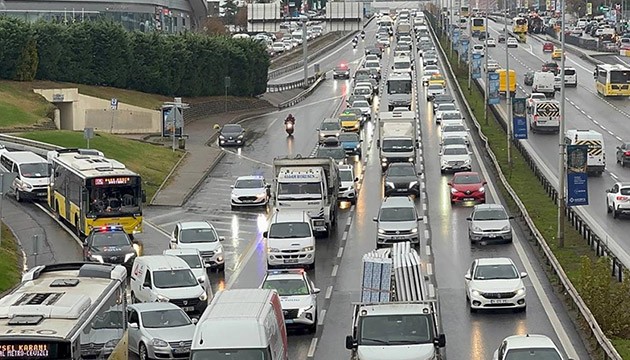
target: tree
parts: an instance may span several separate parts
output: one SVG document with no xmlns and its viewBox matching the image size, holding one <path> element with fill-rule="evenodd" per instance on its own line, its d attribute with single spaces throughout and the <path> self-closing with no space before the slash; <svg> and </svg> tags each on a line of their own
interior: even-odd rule
<svg viewBox="0 0 630 360">
<path fill-rule="evenodd" d="M 228 25 L 234 25 L 235 21 L 235 16 L 238 10 L 237 3 L 233 0 L 226 0 L 224 4 L 221 7 L 224 12 L 225 22 Z"/>
<path fill-rule="evenodd" d="M 247 15 L 248 15 L 246 7 L 240 7 L 237 12 L 235 18 L 235 25 L 241 28 L 242 29 L 247 29 Z"/>
<path fill-rule="evenodd" d="M 209 35 L 226 35 L 227 31 L 223 20 L 218 17 L 208 17 L 205 21 L 203 27 L 204 32 Z"/>
<path fill-rule="evenodd" d="M 19 59 L 17 65 L 16 71 L 15 80 L 22 81 L 33 81 L 37 72 L 37 68 L 39 62 L 37 50 L 37 45 L 35 40 L 32 36 L 27 42 L 25 47 L 23 48 Z"/>
</svg>

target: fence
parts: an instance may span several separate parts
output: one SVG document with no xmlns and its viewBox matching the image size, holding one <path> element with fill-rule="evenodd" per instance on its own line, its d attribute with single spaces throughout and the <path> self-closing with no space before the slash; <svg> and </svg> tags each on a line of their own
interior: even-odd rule
<svg viewBox="0 0 630 360">
<path fill-rule="evenodd" d="M 277 109 L 282 109 L 287 108 L 293 106 L 302 101 L 307 97 L 311 95 L 317 88 L 326 78 L 326 73 L 321 73 L 316 75 L 316 78 L 311 86 L 296 96 L 286 101 L 279 104 Z"/>
<path fill-rule="evenodd" d="M 304 84 L 304 79 L 302 79 L 287 83 L 275 84 L 267 84 L 267 92 L 272 93 L 277 92 L 281 92 L 293 89 L 300 88 L 305 88 L 313 84 L 317 80 L 318 76 L 317 74 L 307 78 L 307 85 Z"/>
<path fill-rule="evenodd" d="M 432 29 L 436 23 L 433 14 L 427 13 L 432 25 L 431 31 L 438 48 L 442 59 L 447 69 L 447 75 L 456 88 L 454 95 L 459 98 L 460 102 L 465 105 L 465 110 L 477 129 L 477 134 L 480 138 L 493 165 L 492 170 L 495 176 L 499 178 L 503 186 L 518 207 L 519 214 L 518 218 L 525 223 L 528 234 L 534 240 L 536 245 L 541 249 L 546 261 L 546 265 L 550 267 L 559 280 L 564 292 L 571 300 L 574 308 L 577 309 L 582 318 L 588 325 L 592 337 L 596 339 L 598 348 L 602 350 L 606 359 L 623 360 L 619 354 L 605 334 L 569 279 L 544 238 L 535 225 L 524 205 L 505 177 L 495 155 L 490 147 L 487 137 L 482 133 L 480 125 L 476 119 L 466 99 L 443 49 Z M 594 233 L 591 226 L 572 209 L 568 207 L 567 214 L 569 221 L 585 238 L 598 255 L 611 256 L 613 274 L 620 280 L 623 266 L 597 234 Z M 521 146 L 520 141 L 512 141 L 520 153 L 526 158 L 529 165 L 535 173 L 552 199 L 557 200 L 557 190 L 544 174 L 525 148 Z M 490 106 L 492 111 L 505 129 L 507 125 L 507 121 L 498 110 L 496 106 Z M 485 90 L 479 81 L 475 79 L 474 84 L 483 94 Z"/>
</svg>

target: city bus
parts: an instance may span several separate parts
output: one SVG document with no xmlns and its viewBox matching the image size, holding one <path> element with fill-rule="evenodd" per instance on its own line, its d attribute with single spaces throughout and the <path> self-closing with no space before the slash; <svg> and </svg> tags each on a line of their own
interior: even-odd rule
<svg viewBox="0 0 630 360">
<path fill-rule="evenodd" d="M 123 227 L 126 233 L 133 235 L 142 232 L 142 203 L 146 201 L 146 196 L 142 188 L 142 180 L 140 176 L 127 168 L 120 162 L 105 157 L 101 154 L 87 153 L 83 150 L 77 149 L 63 149 L 48 152 L 48 160 L 52 167 L 51 181 L 48 191 L 48 203 L 53 212 L 73 226 L 78 236 L 89 235 L 92 228 L 110 225 L 118 225 Z"/>
<path fill-rule="evenodd" d="M 519 37 L 519 41 L 523 43 L 527 42 L 526 41 L 526 35 L 528 31 L 528 19 L 524 17 L 517 17 L 513 18 L 513 25 L 512 32 Z"/>
<path fill-rule="evenodd" d="M 107 359 L 125 336 L 127 328 L 126 309 L 126 270 L 123 266 L 89 263 L 60 263 L 34 267 L 23 275 L 21 284 L 0 300 L 0 358 L 24 360 L 31 359 L 73 359 Z"/>
<path fill-rule="evenodd" d="M 459 15 L 461 16 L 459 17 L 469 17 L 469 7 L 467 6 L 461 6 Z"/>
<path fill-rule="evenodd" d="M 486 32 L 486 25 L 485 18 L 481 17 L 475 17 L 473 18 L 472 19 L 471 28 L 472 34 L 473 36 L 477 36 L 481 33 Z"/>
<path fill-rule="evenodd" d="M 630 68 L 622 65 L 614 64 L 615 65 L 607 64 L 597 65 L 594 76 L 595 76 L 596 88 L 598 93 L 604 96 L 609 97 L 615 96 L 626 97 L 630 96 Z"/>
</svg>

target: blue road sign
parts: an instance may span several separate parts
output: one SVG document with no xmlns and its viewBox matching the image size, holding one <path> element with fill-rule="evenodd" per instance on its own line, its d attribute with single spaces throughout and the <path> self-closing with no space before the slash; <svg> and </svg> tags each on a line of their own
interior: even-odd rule
<svg viewBox="0 0 630 360">
<path fill-rule="evenodd" d="M 567 173 L 567 206 L 580 206 L 589 204 L 588 199 L 588 174 L 584 173 Z"/>
<path fill-rule="evenodd" d="M 526 117 L 526 98 L 513 98 L 512 114 L 513 120 L 513 135 L 514 139 L 528 139 L 528 133 Z"/>
<path fill-rule="evenodd" d="M 477 79 L 481 78 L 481 54 L 473 54 L 472 57 L 472 79 Z"/>
<path fill-rule="evenodd" d="M 488 87 L 489 91 L 488 96 L 488 105 L 496 105 L 500 103 L 499 88 L 499 74 L 495 72 L 489 72 L 488 75 Z"/>
</svg>

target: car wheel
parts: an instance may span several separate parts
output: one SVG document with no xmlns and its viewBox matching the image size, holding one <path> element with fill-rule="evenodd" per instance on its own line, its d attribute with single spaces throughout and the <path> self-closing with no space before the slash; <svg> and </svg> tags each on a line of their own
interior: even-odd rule
<svg viewBox="0 0 630 360">
<path fill-rule="evenodd" d="M 22 200 L 21 192 L 20 191 L 16 189 L 15 196 L 17 202 L 22 202 L 23 198 Z"/>
<path fill-rule="evenodd" d="M 615 209 L 613 208 L 612 212 L 613 214 L 613 218 L 617 219 L 619 216 L 619 212 Z M 614 203 L 613 206 L 614 208 Z"/>
<path fill-rule="evenodd" d="M 145 344 L 140 342 L 138 354 L 140 359 L 141 360 L 149 360 L 148 352 Z"/>
<path fill-rule="evenodd" d="M 612 210 L 607 200 L 606 202 L 606 207 L 607 213 L 611 213 L 612 211 Z"/>
<path fill-rule="evenodd" d="M 470 314 L 471 313 L 476 313 L 477 311 L 478 310 L 469 305 Z"/>
<path fill-rule="evenodd" d="M 310 334 L 312 334 L 316 333 L 317 329 L 317 324 L 318 318 L 317 320 L 317 315 L 315 315 L 314 322 L 314 323 L 307 328 L 307 332 Z"/>
</svg>

